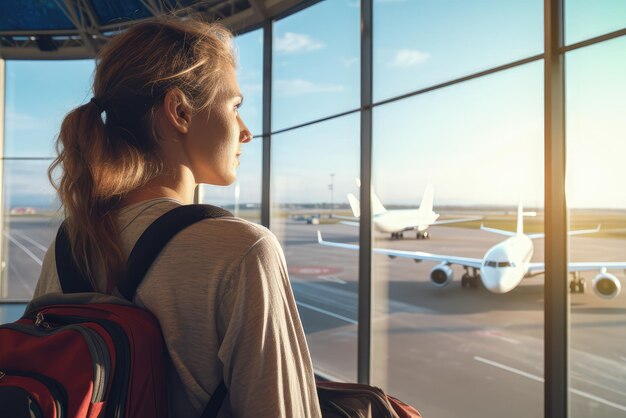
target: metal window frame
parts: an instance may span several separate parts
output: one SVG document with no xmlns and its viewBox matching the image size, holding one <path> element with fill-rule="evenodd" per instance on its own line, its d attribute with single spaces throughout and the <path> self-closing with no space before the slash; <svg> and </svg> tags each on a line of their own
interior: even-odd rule
<svg viewBox="0 0 626 418">
<path fill-rule="evenodd" d="M 263 22 L 263 66 L 262 133 L 263 142 L 262 153 L 262 185 L 261 208 L 261 224 L 270 230 L 271 212 L 271 149 L 272 95 L 272 59 L 273 37 L 273 19 L 268 19 Z"/>
<path fill-rule="evenodd" d="M 4 209 L 4 157 L 5 143 L 4 139 L 5 131 L 5 116 L 6 86 L 6 61 L 0 57 L 0 210 Z M 6 250 L 4 237 L 5 225 L 4 221 L 5 217 L 5 213 L 0 213 L 0 241 L 0 299 L 5 299 L 8 295 L 8 277 L 5 273 L 5 268 L 8 268 L 8 263 L 4 264 Z"/>
<path fill-rule="evenodd" d="M 565 192 L 566 158 L 565 113 L 564 17 L 564 0 L 544 0 L 544 150 L 545 195 L 544 199 L 545 221 L 545 247 L 544 251 L 545 265 L 544 294 L 544 417 L 566 418 L 570 415 L 568 374 L 569 370 L 569 321 L 568 260 L 568 213 Z"/>
<path fill-rule="evenodd" d="M 372 376 L 372 234 L 371 188 L 372 178 L 372 149 L 373 145 L 372 134 L 373 89 L 373 0 L 361 0 L 361 77 L 360 84 L 361 92 L 360 145 L 360 208 L 359 231 L 359 270 L 358 293 L 358 328 L 357 359 L 357 378 L 359 383 L 369 384 Z"/>
</svg>

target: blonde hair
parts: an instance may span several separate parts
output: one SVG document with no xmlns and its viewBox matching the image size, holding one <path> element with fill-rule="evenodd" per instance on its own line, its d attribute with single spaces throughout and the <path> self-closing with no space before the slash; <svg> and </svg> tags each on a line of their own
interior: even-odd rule
<svg viewBox="0 0 626 418">
<path fill-rule="evenodd" d="M 66 227 L 75 261 L 94 286 L 96 272 L 103 272 L 118 281 L 124 278 L 126 261 L 115 220 L 115 212 L 121 199 L 129 192 L 145 184 L 162 173 L 162 163 L 157 153 L 158 141 L 154 119 L 155 113 L 169 89 L 179 88 L 193 112 L 210 107 L 221 89 L 224 72 L 229 66 L 235 67 L 231 33 L 221 26 L 190 19 L 182 21 L 167 17 L 140 23 L 113 38 L 100 52 L 93 83 L 94 100 L 71 111 L 63 120 L 56 144 L 58 155 L 49 168 L 48 175 L 60 198 L 66 217 Z M 57 168 L 62 171 L 58 184 L 54 179 Z M 109 283 L 109 291 L 115 283 Z"/>
</svg>

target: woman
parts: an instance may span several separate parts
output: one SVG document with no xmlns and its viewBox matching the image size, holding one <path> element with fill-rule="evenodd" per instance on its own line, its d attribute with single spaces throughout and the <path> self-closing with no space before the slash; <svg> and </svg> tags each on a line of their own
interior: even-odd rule
<svg viewBox="0 0 626 418">
<path fill-rule="evenodd" d="M 62 174 L 56 187 L 66 213 L 67 229 L 76 262 L 99 292 L 116 294 L 115 279 L 124 276 L 126 259 L 137 239 L 149 224 L 175 206 L 193 203 L 194 188 L 200 183 L 227 185 L 234 181 L 243 145 L 251 140 L 251 134 L 237 112 L 243 101 L 237 82 L 230 33 L 222 27 L 191 20 L 162 19 L 135 25 L 109 42 L 102 50 L 94 78 L 94 99 L 66 115 L 56 144 L 59 154 L 48 171 L 52 180 L 58 168 Z M 198 417 L 222 378 L 230 391 L 220 416 L 253 417 L 320 417 L 310 357 L 289 282 L 282 250 L 273 234 L 261 226 L 233 217 L 201 220 L 173 238 L 153 264 L 137 292 L 134 302 L 149 309 L 159 320 L 169 353 L 168 386 L 171 417 Z M 45 257 L 35 296 L 61 291 L 56 269 L 53 243 Z"/>
</svg>

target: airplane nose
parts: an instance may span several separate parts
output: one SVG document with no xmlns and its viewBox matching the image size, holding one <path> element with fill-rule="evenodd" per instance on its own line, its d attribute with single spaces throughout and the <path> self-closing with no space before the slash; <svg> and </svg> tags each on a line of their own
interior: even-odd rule
<svg viewBox="0 0 626 418">
<path fill-rule="evenodd" d="M 506 293 L 514 289 L 520 282 L 521 278 L 516 269 L 512 268 L 499 268 L 485 267 L 481 269 L 481 279 L 485 287 L 491 292 L 499 294 Z"/>
</svg>

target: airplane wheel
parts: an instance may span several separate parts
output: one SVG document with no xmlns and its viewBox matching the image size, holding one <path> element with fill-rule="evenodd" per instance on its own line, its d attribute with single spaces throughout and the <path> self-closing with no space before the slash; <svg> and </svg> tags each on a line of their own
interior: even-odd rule
<svg viewBox="0 0 626 418">
<path fill-rule="evenodd" d="M 584 280 L 578 279 L 580 280 L 572 280 L 570 283 L 570 293 L 585 293 L 586 287 L 586 283 Z"/>
<path fill-rule="evenodd" d="M 467 274 L 463 274 L 462 278 L 461 279 L 461 284 L 462 288 L 468 287 L 469 285 L 469 277 L 471 277 Z"/>
<path fill-rule="evenodd" d="M 479 287 L 480 281 L 480 277 L 478 276 L 470 276 L 469 281 L 469 285 L 470 287 L 475 289 Z"/>
<path fill-rule="evenodd" d="M 428 232 L 424 232 L 423 234 L 423 238 L 425 239 L 429 239 L 430 238 L 430 234 Z"/>
</svg>

